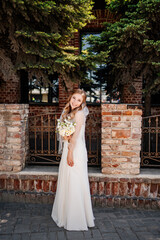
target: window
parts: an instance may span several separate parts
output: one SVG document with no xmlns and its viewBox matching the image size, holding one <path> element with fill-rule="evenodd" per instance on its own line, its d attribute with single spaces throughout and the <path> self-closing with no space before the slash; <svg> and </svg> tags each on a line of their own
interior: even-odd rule
<svg viewBox="0 0 160 240">
<path fill-rule="evenodd" d="M 58 102 L 58 94 L 59 84 L 58 75 L 56 74 L 49 76 L 49 82 L 48 86 L 43 86 L 43 83 L 39 83 L 36 78 L 37 77 L 33 77 L 33 78 L 29 80 L 29 102 L 38 103 L 54 103 Z"/>
<path fill-rule="evenodd" d="M 160 92 L 157 93 L 153 95 L 152 93 L 151 98 L 151 105 L 158 105 L 159 107 L 160 103 Z"/>
<path fill-rule="evenodd" d="M 81 83 L 81 85 L 80 87 L 84 89 L 86 91 L 87 97 L 86 101 L 92 103 L 100 103 L 103 98 L 104 98 L 105 94 L 105 84 L 104 84 L 101 82 L 99 77 L 97 73 L 98 73 L 98 69 L 102 67 L 101 66 L 97 66 L 97 70 L 96 72 L 91 70 L 88 71 L 88 80 L 89 78 L 92 82 L 91 84 Z M 99 36 L 100 34 L 100 32 L 92 32 L 94 33 L 88 32 L 86 32 L 81 34 L 81 51 L 83 51 L 87 49 L 90 46 L 87 40 L 87 36 L 88 37 L 91 35 L 95 36 Z"/>
<path fill-rule="evenodd" d="M 116 103 L 120 102 L 120 94 L 118 90 L 116 89 L 112 89 L 109 91 L 108 92 L 109 88 L 107 86 L 107 66 L 102 65 L 98 65 L 96 71 L 89 70 L 88 73 L 88 79 L 92 81 L 93 82 L 89 84 L 83 83 L 81 83 L 80 88 L 81 88 L 85 90 L 87 95 L 87 100 L 86 98 L 87 103 L 97 103 L 106 102 L 111 103 L 109 102 Z M 95 36 L 99 36 L 100 34 L 100 32 L 86 32 L 81 34 L 81 51 L 83 51 L 87 49 L 90 46 L 87 40 L 87 36 L 88 37 L 91 35 Z"/>
</svg>

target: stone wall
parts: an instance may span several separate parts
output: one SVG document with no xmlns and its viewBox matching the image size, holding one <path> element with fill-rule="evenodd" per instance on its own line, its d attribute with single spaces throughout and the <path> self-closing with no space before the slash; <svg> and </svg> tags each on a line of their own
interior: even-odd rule
<svg viewBox="0 0 160 240">
<path fill-rule="evenodd" d="M 14 172 L 19 171 L 23 169 L 25 165 L 25 161 L 28 153 L 28 119 L 28 105 L 26 104 L 0 104 L 0 171 L 12 171 Z"/>
<path fill-rule="evenodd" d="M 140 170 L 140 161 L 141 139 L 141 132 L 142 114 L 142 110 L 137 108 L 138 106 L 129 105 L 125 104 L 102 104 L 102 118 L 101 141 L 101 159 L 102 173 L 109 174 L 139 174 Z"/>
</svg>

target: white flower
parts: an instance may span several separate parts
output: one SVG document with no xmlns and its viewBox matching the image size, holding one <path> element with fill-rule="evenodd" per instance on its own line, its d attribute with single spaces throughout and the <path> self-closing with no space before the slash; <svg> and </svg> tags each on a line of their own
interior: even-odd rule
<svg viewBox="0 0 160 240">
<path fill-rule="evenodd" d="M 72 135 L 75 131 L 75 129 L 76 123 L 71 122 L 66 119 L 63 120 L 65 121 L 61 121 L 59 118 L 57 121 L 57 130 L 60 135 L 64 137 L 64 136 L 68 136 Z"/>
</svg>

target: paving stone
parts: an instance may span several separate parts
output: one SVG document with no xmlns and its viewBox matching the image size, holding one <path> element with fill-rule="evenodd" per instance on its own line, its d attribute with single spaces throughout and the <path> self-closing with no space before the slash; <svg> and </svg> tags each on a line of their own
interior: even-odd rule
<svg viewBox="0 0 160 240">
<path fill-rule="evenodd" d="M 102 235 L 103 239 L 110 240 L 121 240 L 117 233 L 102 233 Z M 128 238 L 128 240 L 129 240 L 129 239 Z"/>
<path fill-rule="evenodd" d="M 139 210 L 135 209 L 110 208 L 94 207 L 93 210 L 95 217 L 95 227 L 91 228 L 87 231 L 68 231 L 63 228 L 59 228 L 56 224 L 51 217 L 52 204 L 37 204 L 15 203 L 0 203 L 0 240 L 80 240 L 148 240 L 160 240 L 160 229 L 159 225 L 160 221 L 160 210 L 151 210 L 143 209 Z"/>
<path fill-rule="evenodd" d="M 122 240 L 138 240 L 137 236 L 136 235 L 130 228 L 124 228 L 126 227 L 122 228 L 118 228 L 120 227 L 116 228 L 118 234 Z"/>
<path fill-rule="evenodd" d="M 113 225 L 116 227 L 129 227 L 129 225 L 127 221 L 125 220 L 120 219 L 118 220 L 114 220 Z"/>
<path fill-rule="evenodd" d="M 66 232 L 67 238 L 67 239 L 71 240 L 69 239 L 74 239 L 78 240 L 79 239 L 83 239 L 84 237 L 83 232 L 79 231 L 68 231 Z"/>
<path fill-rule="evenodd" d="M 48 240 L 55 240 L 56 238 L 56 232 L 49 232 L 48 235 Z"/>
<path fill-rule="evenodd" d="M 31 224 L 31 232 L 39 232 L 39 224 L 35 223 L 36 224 Z"/>
<path fill-rule="evenodd" d="M 0 240 L 12 240 L 12 235 L 11 234 L 8 234 L 4 235 L 0 235 Z"/>
<path fill-rule="evenodd" d="M 13 235 L 12 236 L 12 240 L 21 240 L 21 234 L 15 234 Z"/>
<path fill-rule="evenodd" d="M 141 240 L 159 240 L 160 239 L 159 236 L 156 236 L 148 232 L 138 232 L 137 235 L 138 239 Z"/>
<path fill-rule="evenodd" d="M 132 231 L 135 232 L 145 232 L 146 231 L 147 233 L 148 229 L 147 228 L 142 226 L 143 227 L 139 226 L 131 226 Z"/>
<path fill-rule="evenodd" d="M 30 240 L 31 238 L 31 234 L 33 233 L 24 233 L 22 234 L 21 235 L 21 240 Z"/>
<path fill-rule="evenodd" d="M 67 240 L 66 235 L 64 231 L 58 231 L 57 234 L 57 240 L 66 240 L 66 238 Z M 53 239 L 54 238 L 50 239 L 53 240 Z"/>
<path fill-rule="evenodd" d="M 92 231 L 92 235 L 94 239 L 98 239 L 96 240 L 102 239 L 102 236 L 99 230 L 100 229 L 93 229 Z"/>
<path fill-rule="evenodd" d="M 14 233 L 19 233 L 30 232 L 31 230 L 30 225 L 20 224 L 18 224 L 15 226 Z"/>
<path fill-rule="evenodd" d="M 84 231 L 84 238 L 87 239 L 91 239 L 92 237 L 92 231 L 89 229 L 88 231 Z"/>
<path fill-rule="evenodd" d="M 48 240 L 47 233 L 32 233 L 31 236 L 31 240 Z"/>
</svg>

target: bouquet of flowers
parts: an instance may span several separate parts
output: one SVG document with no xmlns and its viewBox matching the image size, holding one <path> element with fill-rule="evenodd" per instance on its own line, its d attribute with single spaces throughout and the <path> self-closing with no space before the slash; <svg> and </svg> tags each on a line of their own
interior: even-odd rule
<svg viewBox="0 0 160 240">
<path fill-rule="evenodd" d="M 57 131 L 59 134 L 60 135 L 63 137 L 65 136 L 69 136 L 73 134 L 75 131 L 75 129 L 76 123 L 71 122 L 66 119 L 63 120 L 65 121 L 61 121 L 59 118 L 57 121 L 58 122 L 57 125 Z"/>
</svg>

